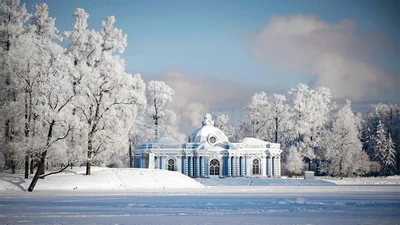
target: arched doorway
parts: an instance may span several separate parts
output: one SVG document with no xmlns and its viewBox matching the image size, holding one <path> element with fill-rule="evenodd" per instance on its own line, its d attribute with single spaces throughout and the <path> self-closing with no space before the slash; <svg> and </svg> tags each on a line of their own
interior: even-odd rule
<svg viewBox="0 0 400 225">
<path fill-rule="evenodd" d="M 168 162 L 168 170 L 171 171 L 175 171 L 175 160 L 173 159 L 169 159 Z"/>
<path fill-rule="evenodd" d="M 219 175 L 220 173 L 220 164 L 219 160 L 215 159 L 212 159 L 210 162 L 209 171 L 211 176 L 215 175 Z"/>
<path fill-rule="evenodd" d="M 255 159 L 253 160 L 252 173 L 254 175 L 260 175 L 260 161 L 259 159 Z"/>
</svg>

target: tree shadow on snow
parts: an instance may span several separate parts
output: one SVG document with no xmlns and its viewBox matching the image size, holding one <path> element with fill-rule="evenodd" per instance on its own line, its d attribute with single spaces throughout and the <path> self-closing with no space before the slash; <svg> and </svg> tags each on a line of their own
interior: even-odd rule
<svg viewBox="0 0 400 225">
<path fill-rule="evenodd" d="M 10 183 L 14 185 L 20 189 L 22 191 L 27 191 L 23 185 L 21 185 L 25 183 L 25 181 L 22 177 L 8 176 L 4 176 L 6 177 L 1 177 L 0 180 Z"/>
</svg>

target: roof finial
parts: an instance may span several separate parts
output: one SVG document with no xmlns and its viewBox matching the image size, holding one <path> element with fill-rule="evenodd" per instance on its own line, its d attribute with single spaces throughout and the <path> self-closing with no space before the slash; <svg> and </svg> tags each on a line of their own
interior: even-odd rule
<svg viewBox="0 0 400 225">
<path fill-rule="evenodd" d="M 202 123 L 203 126 L 214 126 L 214 120 L 213 122 L 211 114 L 207 113 L 204 117 L 204 121 Z"/>
</svg>

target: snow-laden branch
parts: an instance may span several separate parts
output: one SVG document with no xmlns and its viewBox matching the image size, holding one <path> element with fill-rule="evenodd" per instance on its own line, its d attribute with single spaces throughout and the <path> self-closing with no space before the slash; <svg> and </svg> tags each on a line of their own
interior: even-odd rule
<svg viewBox="0 0 400 225">
<path fill-rule="evenodd" d="M 66 166 L 57 171 L 54 171 L 47 174 L 41 175 L 38 177 L 42 179 L 50 175 L 57 174 L 62 172 L 67 168 L 70 166 L 69 162 Z"/>
</svg>

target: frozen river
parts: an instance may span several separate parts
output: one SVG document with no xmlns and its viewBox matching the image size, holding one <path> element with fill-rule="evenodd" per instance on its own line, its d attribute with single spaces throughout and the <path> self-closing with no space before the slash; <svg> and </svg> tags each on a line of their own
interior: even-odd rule
<svg viewBox="0 0 400 225">
<path fill-rule="evenodd" d="M 19 195 L 3 195 L 0 199 L 0 224 L 400 224 L 400 196 L 398 192 L 338 193 L 321 193 L 292 194 L 288 193 L 240 194 L 231 193 L 225 194 L 154 194 L 144 195 L 114 194 L 102 194 L 90 195 L 81 193 L 77 195 L 59 194 L 33 194 L 23 193 Z"/>
</svg>

